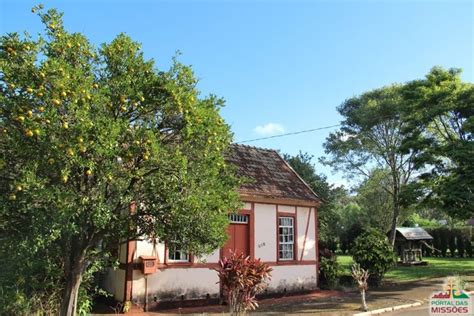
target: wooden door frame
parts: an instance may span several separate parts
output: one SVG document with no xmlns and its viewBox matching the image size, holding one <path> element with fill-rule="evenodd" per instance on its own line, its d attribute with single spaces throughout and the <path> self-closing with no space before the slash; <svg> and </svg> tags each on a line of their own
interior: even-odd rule
<svg viewBox="0 0 474 316">
<path fill-rule="evenodd" d="M 254 259 L 255 257 L 255 223 L 254 208 L 254 204 L 255 203 L 251 202 L 251 209 L 243 209 L 239 210 L 238 214 L 241 215 L 247 215 L 248 217 L 248 221 L 249 245 L 249 252 L 250 258 Z M 222 285 L 219 282 L 219 291 L 220 301 L 221 305 L 224 302 Z M 223 258 L 224 250 L 221 246 L 219 256 L 220 260 L 224 259 Z"/>
<path fill-rule="evenodd" d="M 243 209 L 238 212 L 239 215 L 247 215 L 248 217 L 248 224 L 249 244 L 249 255 L 251 258 L 255 258 L 255 227 L 254 208 L 254 203 L 251 203 L 251 210 Z M 219 253 L 220 260 L 223 259 L 224 255 L 224 250 L 222 246 L 220 249 L 220 255 Z"/>
</svg>

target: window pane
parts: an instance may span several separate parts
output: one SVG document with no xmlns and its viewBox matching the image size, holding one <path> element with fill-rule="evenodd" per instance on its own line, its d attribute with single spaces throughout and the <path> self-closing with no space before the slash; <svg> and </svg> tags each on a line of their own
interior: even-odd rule
<svg viewBox="0 0 474 316">
<path fill-rule="evenodd" d="M 168 259 L 171 261 L 189 262 L 189 254 L 186 252 L 178 248 L 172 244 L 170 244 L 168 250 Z"/>
<path fill-rule="evenodd" d="M 288 260 L 293 260 L 294 238 L 294 219 L 291 217 L 279 217 L 279 230 L 278 228 L 279 236 L 278 238 L 279 242 L 279 259 Z"/>
<path fill-rule="evenodd" d="M 244 215 L 230 214 L 229 217 L 230 222 L 233 223 L 248 223 L 248 215 Z"/>
</svg>

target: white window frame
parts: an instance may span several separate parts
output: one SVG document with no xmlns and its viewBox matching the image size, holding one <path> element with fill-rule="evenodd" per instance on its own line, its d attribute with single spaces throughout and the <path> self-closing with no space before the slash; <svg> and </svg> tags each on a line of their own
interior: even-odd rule
<svg viewBox="0 0 474 316">
<path fill-rule="evenodd" d="M 278 239 L 279 237 L 278 244 L 278 261 L 290 261 L 294 260 L 295 251 L 295 218 L 290 216 L 278 216 Z M 282 247 L 289 247 L 291 244 L 291 258 L 282 257 L 282 252 L 289 252 L 288 249 L 283 250 Z M 291 221 L 291 225 L 282 225 L 282 219 L 288 219 Z M 280 233 L 282 232 L 280 231 L 286 229 L 290 232 L 284 234 Z M 291 236 L 291 241 L 285 240 L 286 239 L 290 239 Z"/>
<path fill-rule="evenodd" d="M 171 263 L 186 263 L 190 262 L 190 254 L 187 252 L 181 249 L 176 247 L 173 243 L 168 243 L 167 248 L 167 261 Z M 172 253 L 175 258 L 177 253 L 179 253 L 180 259 L 172 259 Z M 184 258 L 180 258 L 183 257 L 184 255 Z"/>
<path fill-rule="evenodd" d="M 231 214 L 230 213 L 229 218 L 230 223 L 237 224 L 248 224 L 249 220 L 249 216 L 247 215 L 235 214 Z"/>
</svg>

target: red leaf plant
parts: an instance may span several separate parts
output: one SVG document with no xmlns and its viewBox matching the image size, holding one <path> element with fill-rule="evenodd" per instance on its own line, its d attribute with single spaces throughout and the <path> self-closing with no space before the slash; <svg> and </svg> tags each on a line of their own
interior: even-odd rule
<svg viewBox="0 0 474 316">
<path fill-rule="evenodd" d="M 258 304 L 255 296 L 266 287 L 266 283 L 271 277 L 270 271 L 274 270 L 266 264 L 261 262 L 260 259 L 251 259 L 248 255 L 247 257 L 242 254 L 237 254 L 232 252 L 229 258 L 226 257 L 219 261 L 219 267 L 215 269 L 218 273 L 220 281 L 219 282 L 222 288 L 225 299 L 229 306 L 229 311 L 231 315 L 239 315 L 243 314 L 248 310 L 253 310 L 257 308 Z"/>
</svg>

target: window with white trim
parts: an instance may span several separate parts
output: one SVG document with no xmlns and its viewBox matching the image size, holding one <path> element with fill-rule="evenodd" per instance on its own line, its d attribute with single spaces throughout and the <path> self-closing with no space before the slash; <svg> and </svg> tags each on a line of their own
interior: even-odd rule
<svg viewBox="0 0 474 316">
<path fill-rule="evenodd" d="M 279 217 L 279 260 L 294 260 L 294 217 Z"/>
<path fill-rule="evenodd" d="M 230 214 L 229 217 L 230 223 L 248 224 L 248 215 Z"/>
<path fill-rule="evenodd" d="M 179 247 L 173 243 L 169 243 L 171 244 L 168 244 L 168 261 L 171 262 L 189 262 L 190 258 L 189 253 L 183 250 Z"/>
</svg>

